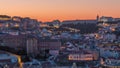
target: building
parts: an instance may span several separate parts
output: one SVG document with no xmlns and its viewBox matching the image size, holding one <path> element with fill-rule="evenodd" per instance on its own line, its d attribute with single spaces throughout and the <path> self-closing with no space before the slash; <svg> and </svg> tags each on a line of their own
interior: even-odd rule
<svg viewBox="0 0 120 68">
<path fill-rule="evenodd" d="M 35 37 L 31 36 L 28 36 L 27 40 L 26 49 L 27 47 L 26 51 L 27 49 L 27 55 L 30 56 L 34 57 L 35 56 L 38 54 L 38 50 L 37 45 L 38 45 L 38 41 Z"/>
<path fill-rule="evenodd" d="M 116 18 L 113 20 L 117 21 L 120 21 L 120 18 Z"/>
<path fill-rule="evenodd" d="M 103 16 L 99 18 L 101 19 L 98 21 L 107 22 L 111 22 L 115 20 L 111 17 Z"/>
<path fill-rule="evenodd" d="M 68 56 L 68 60 L 71 61 L 89 61 L 98 60 L 99 58 L 99 53 L 96 51 L 73 51 L 75 52 L 70 52 Z"/>
<path fill-rule="evenodd" d="M 55 28 L 59 28 L 61 24 L 62 23 L 58 20 L 54 20 L 52 23 Z"/>
<path fill-rule="evenodd" d="M 58 55 L 59 53 L 59 52 L 61 45 L 61 41 L 57 40 L 51 40 L 43 39 L 39 39 L 38 47 L 39 51 L 43 50 L 42 51 L 48 50 L 51 55 Z"/>
<path fill-rule="evenodd" d="M 4 21 L 11 20 L 11 17 L 6 15 L 0 15 L 0 20 Z"/>
<path fill-rule="evenodd" d="M 107 41 L 111 41 L 111 42 L 115 40 L 117 39 L 115 38 L 117 38 L 115 34 L 105 34 L 104 36 L 103 34 L 103 39 Z"/>
<path fill-rule="evenodd" d="M 99 16 L 98 14 L 96 18 L 97 22 L 99 21 Z"/>
<path fill-rule="evenodd" d="M 90 24 L 88 23 L 96 24 L 98 22 L 95 20 L 66 20 L 68 21 L 64 21 L 60 24 L 83 24 L 87 23 Z"/>
<path fill-rule="evenodd" d="M 0 42 L 1 46 L 6 46 L 11 48 L 15 48 L 17 50 L 21 50 L 26 48 L 26 35 L 14 35 L 4 34 L 0 34 Z"/>
<path fill-rule="evenodd" d="M 22 18 L 17 16 L 15 16 L 13 17 L 12 18 L 13 21 L 21 22 L 22 20 Z"/>
<path fill-rule="evenodd" d="M 0 32 L 1 32 L 6 28 L 6 24 L 8 24 L 4 21 L 0 21 Z"/>
</svg>

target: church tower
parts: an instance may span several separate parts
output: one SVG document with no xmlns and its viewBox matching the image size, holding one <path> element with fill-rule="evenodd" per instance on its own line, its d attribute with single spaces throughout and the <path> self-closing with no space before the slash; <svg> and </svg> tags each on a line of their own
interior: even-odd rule
<svg viewBox="0 0 120 68">
<path fill-rule="evenodd" d="M 99 15 L 97 14 L 96 20 L 98 23 L 99 19 Z"/>
</svg>

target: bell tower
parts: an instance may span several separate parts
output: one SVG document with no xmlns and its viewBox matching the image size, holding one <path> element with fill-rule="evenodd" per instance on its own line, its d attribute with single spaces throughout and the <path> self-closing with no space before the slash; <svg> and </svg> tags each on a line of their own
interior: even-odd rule
<svg viewBox="0 0 120 68">
<path fill-rule="evenodd" d="M 99 15 L 97 14 L 96 20 L 98 23 L 99 19 Z"/>
</svg>

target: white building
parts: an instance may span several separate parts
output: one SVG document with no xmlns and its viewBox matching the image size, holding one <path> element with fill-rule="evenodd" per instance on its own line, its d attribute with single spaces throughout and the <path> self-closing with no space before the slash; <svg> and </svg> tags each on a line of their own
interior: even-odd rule
<svg viewBox="0 0 120 68">
<path fill-rule="evenodd" d="M 115 20 L 111 17 L 103 16 L 101 17 L 100 17 L 99 21 L 108 22 L 114 21 Z"/>
</svg>

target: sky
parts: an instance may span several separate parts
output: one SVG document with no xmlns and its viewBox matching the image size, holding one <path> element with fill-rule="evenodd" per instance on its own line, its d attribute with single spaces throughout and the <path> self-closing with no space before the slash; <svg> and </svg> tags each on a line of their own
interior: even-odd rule
<svg viewBox="0 0 120 68">
<path fill-rule="evenodd" d="M 41 21 L 50 21 L 58 19 L 62 21 L 64 20 L 68 20 L 85 19 L 95 19 L 97 15 L 97 14 L 101 16 L 105 16 L 120 17 L 120 0 L 0 0 L 0 14 L 4 15 L 17 16 L 26 17 L 30 17 L 34 19 L 37 19 Z"/>
</svg>

